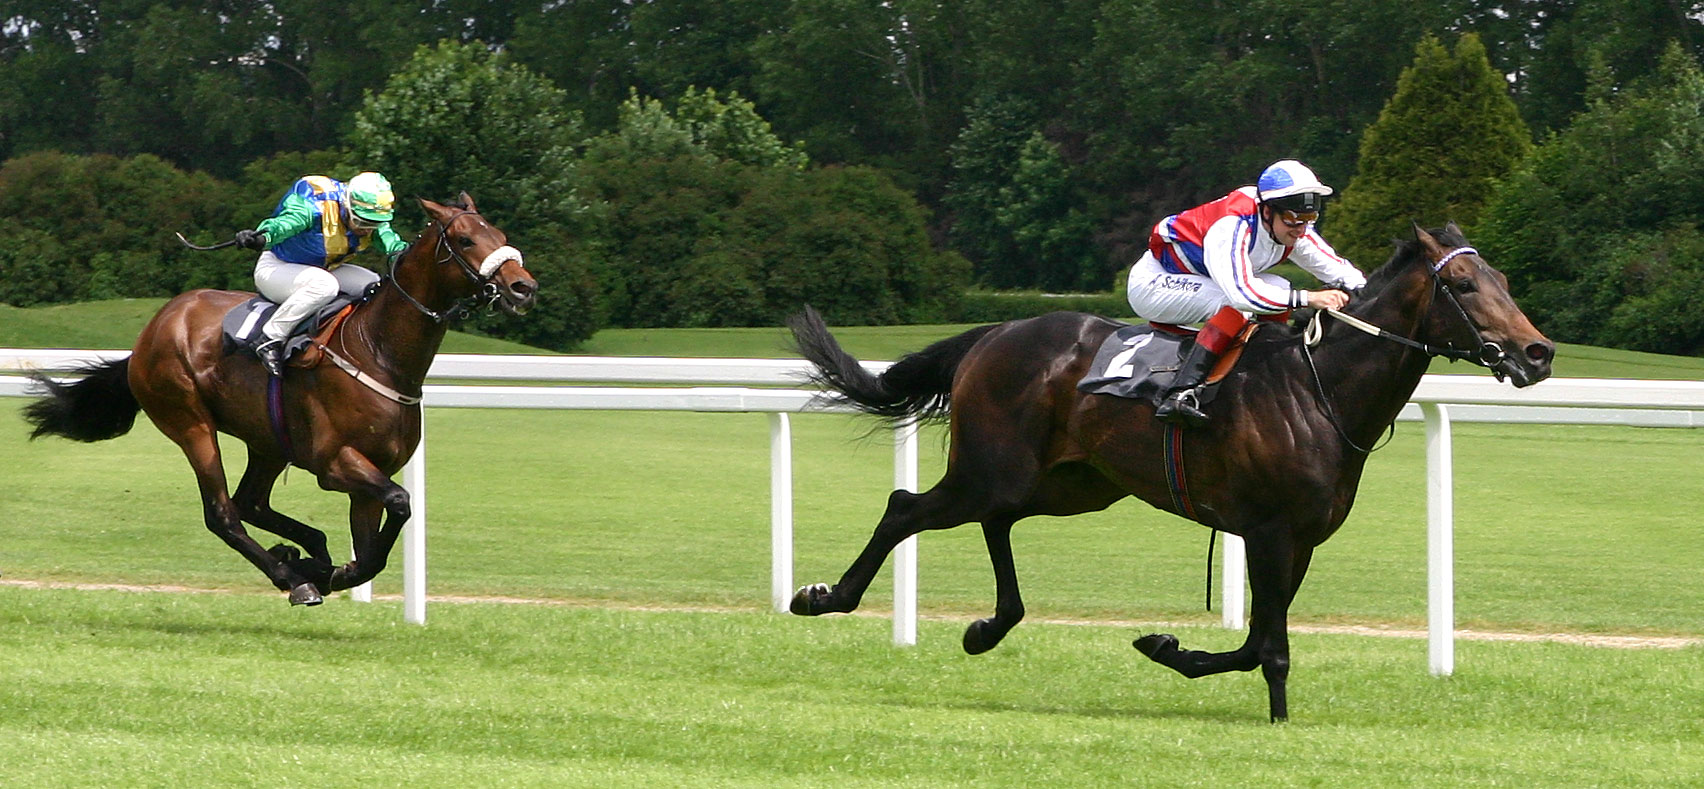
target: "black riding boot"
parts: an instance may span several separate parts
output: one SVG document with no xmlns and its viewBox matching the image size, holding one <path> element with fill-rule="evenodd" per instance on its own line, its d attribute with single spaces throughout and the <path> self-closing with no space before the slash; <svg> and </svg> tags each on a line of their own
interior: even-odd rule
<svg viewBox="0 0 1704 789">
<path fill-rule="evenodd" d="M 1161 421 L 1193 427 L 1199 427 L 1208 421 L 1207 415 L 1202 411 L 1199 396 L 1207 376 L 1219 356 L 1197 343 L 1191 349 L 1181 364 L 1174 378 L 1172 388 L 1155 412 L 1155 417 Z"/>
<path fill-rule="evenodd" d="M 255 348 L 255 354 L 272 377 L 281 377 L 286 359 L 284 354 L 285 340 L 270 339 Z"/>
</svg>

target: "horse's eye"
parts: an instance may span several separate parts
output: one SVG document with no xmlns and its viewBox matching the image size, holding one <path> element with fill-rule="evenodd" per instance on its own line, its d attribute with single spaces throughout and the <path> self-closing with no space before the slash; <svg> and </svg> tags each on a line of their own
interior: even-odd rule
<svg viewBox="0 0 1704 789">
<path fill-rule="evenodd" d="M 470 237 L 463 236 L 458 239 L 458 242 L 461 247 L 465 249 L 473 246 L 475 242 Z"/>
<path fill-rule="evenodd" d="M 1451 288 L 1456 292 L 1462 294 L 1472 293 L 1476 291 L 1476 284 L 1470 279 L 1464 279 L 1451 284 Z"/>
</svg>

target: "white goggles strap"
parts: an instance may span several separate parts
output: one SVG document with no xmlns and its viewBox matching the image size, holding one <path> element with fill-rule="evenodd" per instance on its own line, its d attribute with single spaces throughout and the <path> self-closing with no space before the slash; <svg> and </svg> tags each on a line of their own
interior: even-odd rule
<svg viewBox="0 0 1704 789">
<path fill-rule="evenodd" d="M 521 253 L 514 247 L 506 245 L 495 250 L 486 257 L 479 267 L 479 275 L 483 278 L 490 278 L 503 263 L 512 260 L 524 267 L 524 263 Z"/>
</svg>

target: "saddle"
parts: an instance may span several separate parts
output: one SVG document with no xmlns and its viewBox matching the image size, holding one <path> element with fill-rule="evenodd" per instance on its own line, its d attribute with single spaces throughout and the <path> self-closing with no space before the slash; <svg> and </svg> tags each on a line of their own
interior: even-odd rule
<svg viewBox="0 0 1704 789">
<path fill-rule="evenodd" d="M 1171 388 L 1182 361 L 1194 344 L 1196 332 L 1172 324 L 1148 323 L 1122 326 L 1107 337 L 1098 351 L 1089 371 L 1077 386 L 1079 391 L 1145 401 L 1157 407 Z M 1217 386 L 1235 365 L 1244 349 L 1247 340 L 1265 320 L 1256 320 L 1248 323 L 1238 334 L 1231 348 L 1218 359 L 1207 378 L 1199 399 L 1204 405 L 1217 394 Z"/>
<path fill-rule="evenodd" d="M 370 300 L 379 283 L 375 283 L 357 297 L 340 293 L 329 304 L 298 324 L 284 341 L 289 367 L 315 368 L 323 359 L 322 347 L 356 308 Z M 257 295 L 231 309 L 222 320 L 224 346 L 227 354 L 240 352 L 255 355 L 255 349 L 265 340 L 261 328 L 280 305 Z"/>
</svg>

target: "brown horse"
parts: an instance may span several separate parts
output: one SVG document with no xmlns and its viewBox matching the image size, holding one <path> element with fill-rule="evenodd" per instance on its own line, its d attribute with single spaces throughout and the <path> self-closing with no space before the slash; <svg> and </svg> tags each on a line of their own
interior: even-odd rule
<svg viewBox="0 0 1704 789">
<path fill-rule="evenodd" d="M 1485 262 L 1452 225 L 1402 244 L 1345 312 L 1397 336 L 1397 342 L 1328 318 L 1316 350 L 1293 327 L 1272 324 L 1256 333 L 1209 408 L 1210 422 L 1201 429 L 1169 432 L 1146 403 L 1077 390 L 1104 339 L 1121 324 L 1086 314 L 1058 313 L 974 329 L 902 358 L 877 377 L 844 352 L 813 310 L 792 319 L 799 351 L 814 364 L 816 381 L 863 411 L 892 419 L 942 418 L 951 404 L 948 466 L 943 478 L 925 493 L 895 491 L 867 546 L 835 585 L 802 586 L 791 603 L 793 614 L 809 615 L 853 611 L 891 549 L 921 531 L 980 521 L 998 585 L 995 613 L 968 626 L 962 645 L 972 655 L 994 648 L 1024 614 L 1009 539 L 1013 524 L 1024 517 L 1098 511 L 1127 495 L 1245 539 L 1253 607 L 1248 634 L 1241 648 L 1221 654 L 1181 649 L 1171 634 L 1142 635 L 1133 645 L 1151 659 L 1190 677 L 1261 667 L 1268 686 L 1271 720 L 1286 719 L 1287 612 L 1316 548 L 1337 530 L 1351 509 L 1368 451 L 1414 392 L 1434 353 L 1471 359 L 1524 387 L 1548 377 L 1555 346 L 1536 330 L 1509 295 L 1504 277 Z"/>
<path fill-rule="evenodd" d="M 408 493 L 390 479 L 413 454 L 421 435 L 420 387 L 452 319 L 483 303 L 517 315 L 532 305 L 537 285 L 502 232 L 480 215 L 465 192 L 456 204 L 419 201 L 431 222 L 394 263 L 370 302 L 355 311 L 328 344 L 327 352 L 350 366 L 288 367 L 281 382 L 282 432 L 277 432 L 268 412 L 269 375 L 255 356 L 226 350 L 220 325 L 225 314 L 254 294 L 211 290 L 193 290 L 169 301 L 142 331 L 129 357 L 84 368 L 85 377 L 65 385 L 37 375 L 48 396 L 26 407 L 26 417 L 34 426 L 32 437 L 56 435 L 81 441 L 107 440 L 128 432 L 139 409 L 186 454 L 199 484 L 207 528 L 256 566 L 295 604 L 318 605 L 325 593 L 359 585 L 379 574 L 411 510 Z M 314 474 L 322 488 L 349 495 L 353 558 L 334 569 L 325 533 L 271 509 L 269 500 L 276 479 L 291 463 Z M 247 444 L 248 463 L 234 496 L 230 496 L 216 435 L 221 431 Z M 267 551 L 242 527 L 245 522 L 299 544 L 310 556 L 282 543 Z"/>
</svg>

